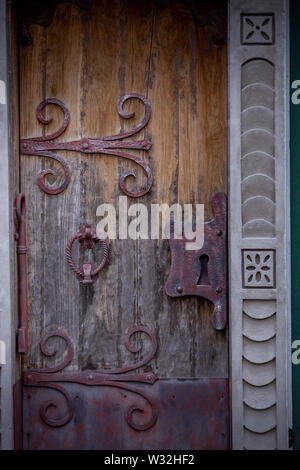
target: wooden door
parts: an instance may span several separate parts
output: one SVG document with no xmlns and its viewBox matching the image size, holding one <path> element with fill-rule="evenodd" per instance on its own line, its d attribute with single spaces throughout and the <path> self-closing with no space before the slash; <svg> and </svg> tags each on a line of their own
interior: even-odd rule
<svg viewBox="0 0 300 470">
<path fill-rule="evenodd" d="M 27 209 L 28 315 L 28 351 L 23 357 L 24 382 L 23 393 L 23 446 L 27 449 L 144 449 L 186 449 L 229 448 L 228 412 L 228 329 L 215 330 L 210 321 L 214 304 L 198 296 L 168 297 L 164 288 L 171 264 L 168 240 L 122 239 L 108 240 L 109 260 L 93 284 L 83 285 L 67 263 L 65 253 L 68 242 L 84 224 L 98 224 L 97 207 L 105 202 L 118 206 L 119 197 L 127 195 L 128 207 L 138 202 L 145 204 L 204 203 L 206 220 L 213 218 L 209 200 L 215 191 L 227 191 L 227 77 L 226 44 L 216 44 L 215 28 L 212 23 L 200 28 L 197 13 L 184 2 L 171 2 L 163 8 L 162 2 L 122 0 L 91 1 L 90 9 L 81 9 L 70 3 L 62 3 L 56 8 L 51 26 L 30 25 L 32 45 L 20 44 L 20 67 L 21 191 L 25 194 Z M 137 134 L 113 142 L 149 141 L 152 145 L 150 149 L 113 149 L 117 154 L 110 155 L 102 151 L 89 153 L 90 141 L 81 139 L 103 138 L 125 133 L 142 121 L 146 108 L 152 111 L 149 121 Z M 142 167 L 129 159 L 118 157 L 118 150 L 137 157 L 149 167 L 153 180 L 152 188 L 146 192 L 151 181 Z M 141 94 L 147 101 L 132 97 L 124 102 L 123 113 L 135 113 L 135 117 L 125 118 L 118 114 L 117 104 L 122 96 Z M 77 262 L 87 254 L 75 241 L 72 248 L 73 259 Z M 36 115 L 37 105 L 51 98 L 40 112 L 49 124 L 39 122 Z M 213 12 L 220 25 L 224 19 L 224 5 L 219 1 L 220 9 Z M 39 138 L 35 154 L 23 139 Z M 63 146 L 57 151 L 57 142 L 80 142 L 79 148 Z M 122 191 L 120 180 L 125 172 L 133 170 L 138 176 L 126 178 Z M 65 131 L 51 140 L 47 137 L 61 127 L 65 115 Z M 96 246 L 93 252 L 96 261 L 103 255 L 103 248 Z M 40 174 L 49 167 L 53 174 Z"/>
</svg>

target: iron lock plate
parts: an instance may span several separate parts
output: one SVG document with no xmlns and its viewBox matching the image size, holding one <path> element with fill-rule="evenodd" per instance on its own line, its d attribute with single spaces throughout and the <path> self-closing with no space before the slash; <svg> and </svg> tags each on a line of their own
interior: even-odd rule
<svg viewBox="0 0 300 470">
<path fill-rule="evenodd" d="M 165 291 L 167 295 L 174 298 L 178 298 L 186 296 L 198 296 L 210 300 L 214 305 L 214 310 L 211 319 L 213 327 L 217 330 L 221 330 L 225 328 L 227 320 L 227 202 L 226 195 L 222 192 L 215 192 L 211 199 L 211 204 L 214 214 L 214 219 L 204 223 L 204 243 L 202 248 L 198 250 L 186 250 L 186 243 L 190 241 L 185 238 L 184 233 L 181 239 L 174 239 L 174 229 L 171 228 L 171 235 L 169 241 L 171 252 L 171 269 L 165 287 Z"/>
</svg>

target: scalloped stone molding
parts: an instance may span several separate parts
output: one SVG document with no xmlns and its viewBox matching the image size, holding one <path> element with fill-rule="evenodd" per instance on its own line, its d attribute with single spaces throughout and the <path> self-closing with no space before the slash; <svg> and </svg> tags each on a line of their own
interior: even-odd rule
<svg viewBox="0 0 300 470">
<path fill-rule="evenodd" d="M 287 283 L 287 223 L 285 219 L 287 211 L 286 179 L 287 171 L 287 132 L 286 128 L 287 104 L 287 33 L 288 13 L 286 0 L 262 0 L 258 2 L 247 0 L 229 0 L 229 156 L 230 178 L 229 213 L 229 266 L 231 362 L 232 382 L 232 445 L 234 449 L 287 449 L 289 424 L 288 377 L 289 358 Z"/>
<path fill-rule="evenodd" d="M 276 389 L 276 302 L 273 300 L 260 300 L 256 301 L 248 300 L 243 301 L 243 391 L 244 413 L 243 425 L 246 438 L 244 444 L 244 449 L 255 449 L 258 444 L 260 449 L 277 449 L 276 431 L 276 406 L 277 402 Z M 257 435 L 260 435 L 264 439 L 258 439 Z"/>
<path fill-rule="evenodd" d="M 241 143 L 242 177 L 241 189 L 242 193 L 242 209 L 243 237 L 274 237 L 275 231 L 275 182 L 274 178 L 275 158 L 275 145 L 274 128 L 275 124 L 274 107 L 274 85 L 275 76 L 273 63 L 261 58 L 255 58 L 243 63 L 241 69 Z M 246 159 L 247 172 L 244 176 L 243 167 L 244 159 Z"/>
</svg>

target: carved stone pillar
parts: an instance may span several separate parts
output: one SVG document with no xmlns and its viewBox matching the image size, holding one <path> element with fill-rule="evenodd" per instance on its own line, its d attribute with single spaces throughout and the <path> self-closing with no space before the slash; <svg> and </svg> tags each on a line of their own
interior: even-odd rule
<svg viewBox="0 0 300 470">
<path fill-rule="evenodd" d="M 259 2 L 235 0 L 229 1 L 229 130 L 230 189 L 229 208 L 229 268 L 232 390 L 232 439 L 234 449 L 284 449 L 288 447 L 288 371 L 289 365 L 287 262 L 287 167 L 288 163 L 287 136 L 287 32 L 288 14 L 286 0 L 264 0 Z"/>
</svg>

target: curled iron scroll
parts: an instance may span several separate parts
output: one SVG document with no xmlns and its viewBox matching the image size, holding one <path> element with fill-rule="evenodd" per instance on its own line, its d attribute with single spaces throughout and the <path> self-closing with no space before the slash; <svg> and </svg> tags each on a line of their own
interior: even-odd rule
<svg viewBox="0 0 300 470">
<path fill-rule="evenodd" d="M 117 369 L 93 371 L 88 371 L 72 373 L 62 373 L 61 371 L 71 363 L 74 352 L 72 342 L 66 333 L 60 330 L 49 332 L 42 338 L 40 345 L 42 353 L 48 357 L 54 357 L 57 353 L 57 349 L 49 350 L 48 341 L 54 337 L 59 337 L 63 339 L 67 346 L 64 359 L 59 363 L 53 367 L 25 371 L 23 378 L 23 383 L 28 386 L 52 389 L 60 394 L 64 397 L 66 410 L 56 416 L 50 413 L 50 409 L 54 408 L 59 411 L 62 407 L 58 398 L 45 401 L 40 408 L 40 417 L 44 423 L 52 427 L 60 427 L 65 425 L 73 418 L 74 412 L 73 400 L 68 391 L 62 386 L 58 384 L 63 382 L 72 383 L 77 383 L 92 386 L 101 386 L 117 388 L 128 391 L 142 398 L 151 410 L 150 415 L 143 421 L 136 422 L 135 413 L 139 413 L 143 414 L 146 410 L 139 404 L 130 404 L 125 414 L 125 419 L 129 426 L 138 431 L 144 431 L 149 429 L 156 423 L 158 416 L 157 406 L 153 397 L 148 395 L 143 389 L 132 385 L 132 383 L 136 383 L 152 385 L 157 379 L 156 375 L 151 371 L 144 373 L 128 374 L 126 373 L 140 368 L 148 364 L 155 355 L 157 350 L 157 341 L 155 336 L 147 327 L 141 326 L 137 326 L 130 329 L 127 334 L 125 340 L 125 345 L 128 350 L 134 353 L 140 352 L 141 347 L 134 347 L 130 342 L 133 335 L 137 333 L 142 333 L 147 335 L 151 342 L 149 353 L 141 360 L 134 364 Z"/>
<path fill-rule="evenodd" d="M 49 332 L 43 337 L 40 344 L 40 348 L 43 354 L 48 357 L 54 357 L 57 353 L 57 349 L 49 350 L 47 342 L 52 338 L 57 337 L 62 338 L 65 342 L 67 346 L 65 358 L 60 363 L 55 366 L 43 369 L 39 369 L 40 374 L 41 373 L 47 374 L 49 381 L 44 381 L 42 387 L 54 390 L 62 395 L 65 400 L 66 411 L 62 415 L 58 414 L 58 416 L 53 416 L 49 414 L 49 410 L 52 408 L 56 409 L 59 413 L 61 406 L 58 400 L 53 399 L 51 400 L 47 400 L 40 406 L 40 416 L 44 423 L 53 427 L 58 427 L 66 425 L 72 418 L 74 413 L 74 409 L 72 399 L 70 395 L 66 389 L 58 384 L 52 383 L 51 380 L 51 374 L 55 373 L 62 370 L 69 365 L 72 360 L 74 351 L 72 343 L 70 339 L 66 333 L 60 330 L 54 330 L 56 331 Z M 30 371 L 27 378 L 29 385 L 34 385 L 30 383 L 32 381 Z"/>
<path fill-rule="evenodd" d="M 46 106 L 50 104 L 58 106 L 63 111 L 63 121 L 60 127 L 54 132 L 48 135 L 22 139 L 20 141 L 21 154 L 26 155 L 34 155 L 52 159 L 58 162 L 63 168 L 64 178 L 63 182 L 56 188 L 51 188 L 45 184 L 45 177 L 50 174 L 55 175 L 54 171 L 48 168 L 40 172 L 38 179 L 38 184 L 41 190 L 48 194 L 54 195 L 63 192 L 70 182 L 70 170 L 64 159 L 54 151 L 61 150 L 65 150 L 85 153 L 100 154 L 107 154 L 133 161 L 144 170 L 147 178 L 145 187 L 138 191 L 130 191 L 126 185 L 128 177 L 136 178 L 136 173 L 132 170 L 124 172 L 120 178 L 120 187 L 125 195 L 136 198 L 144 195 L 151 189 L 153 181 L 151 169 L 146 162 L 136 156 L 124 151 L 124 149 L 131 149 L 148 151 L 152 145 L 151 141 L 147 140 L 123 140 L 138 133 L 148 124 L 151 114 L 151 106 L 147 98 L 138 93 L 125 94 L 119 101 L 117 109 L 121 118 L 126 119 L 130 119 L 134 117 L 136 113 L 126 113 L 124 110 L 124 103 L 131 99 L 136 99 L 142 102 L 145 109 L 144 116 L 139 124 L 132 129 L 118 134 L 102 138 L 83 138 L 77 141 L 63 142 L 55 140 L 62 135 L 68 127 L 70 120 L 70 114 L 66 105 L 60 100 L 56 98 L 48 98 L 42 101 L 38 106 L 36 112 L 36 116 L 39 122 L 46 126 L 52 122 L 52 118 L 45 118 L 44 113 Z"/>
</svg>

